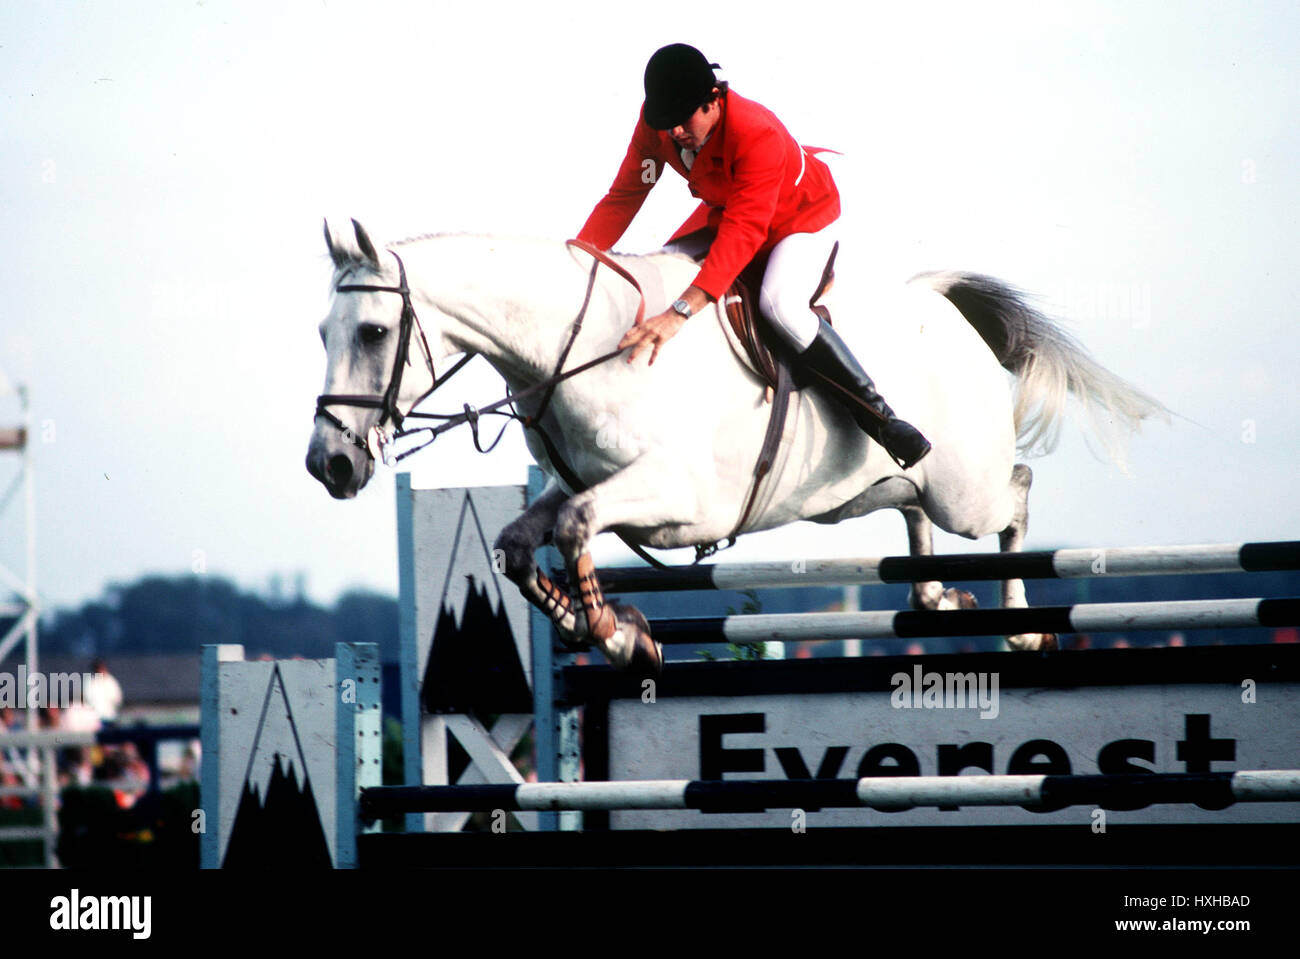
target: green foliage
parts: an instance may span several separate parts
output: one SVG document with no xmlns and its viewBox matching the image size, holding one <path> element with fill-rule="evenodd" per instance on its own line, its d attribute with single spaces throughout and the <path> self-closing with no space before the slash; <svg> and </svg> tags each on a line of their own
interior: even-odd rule
<svg viewBox="0 0 1300 959">
<path fill-rule="evenodd" d="M 385 785 L 402 784 L 404 777 L 404 751 L 403 730 L 400 720 L 390 716 L 385 719 L 383 724 L 382 761 L 382 780 Z"/>
<path fill-rule="evenodd" d="M 727 643 L 726 647 L 729 659 L 736 661 L 754 661 L 766 658 L 767 646 L 766 642 L 748 642 L 746 643 Z M 729 605 L 726 612 L 727 616 L 759 614 L 762 610 L 762 603 L 755 589 L 742 590 L 745 601 L 739 611 Z M 702 649 L 697 651 L 697 655 L 707 661 L 717 661 L 717 657 L 710 651 Z"/>
<path fill-rule="evenodd" d="M 392 716 L 384 719 L 382 746 L 382 782 L 386 785 L 400 785 L 404 783 L 404 749 L 403 732 L 401 722 Z M 398 815 L 383 820 L 382 827 L 385 832 L 400 832 L 405 830 L 405 816 Z"/>
</svg>

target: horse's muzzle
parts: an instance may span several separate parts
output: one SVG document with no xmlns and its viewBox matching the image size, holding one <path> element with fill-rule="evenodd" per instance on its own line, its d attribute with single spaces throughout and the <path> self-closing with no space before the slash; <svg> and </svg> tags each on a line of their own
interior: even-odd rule
<svg viewBox="0 0 1300 959">
<path fill-rule="evenodd" d="M 369 479 L 373 466 L 368 458 L 354 457 L 352 448 L 331 449 L 329 444 L 314 438 L 308 449 L 305 464 L 308 472 L 325 487 L 332 497 L 339 499 L 353 498 Z"/>
</svg>

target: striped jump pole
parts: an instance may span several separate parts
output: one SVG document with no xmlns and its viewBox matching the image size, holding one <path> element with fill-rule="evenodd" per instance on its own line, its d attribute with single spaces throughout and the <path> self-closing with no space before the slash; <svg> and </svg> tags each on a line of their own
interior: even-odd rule
<svg viewBox="0 0 1300 959">
<path fill-rule="evenodd" d="M 1133 603 L 1077 604 L 1070 606 L 958 610 L 882 611 L 740 615 L 721 617 L 655 619 L 649 622 L 655 639 L 666 644 L 717 642 L 808 641 L 859 638 L 904 638 L 1003 635 L 1040 632 L 1056 633 L 1245 627 L 1274 627 L 1300 625 L 1300 598 L 1254 598 Z"/>
<path fill-rule="evenodd" d="M 361 791 L 360 816 L 366 822 L 405 812 L 658 810 L 670 809 L 725 813 L 754 812 L 775 808 L 865 808 L 899 810 L 919 806 L 1020 806 L 1054 808 L 1066 806 L 1147 803 L 1198 803 L 1220 808 L 1234 802 L 1300 801 L 1300 770 L 1257 770 L 1213 773 L 1165 773 L 1114 775 L 1002 775 L 883 777 L 837 780 L 751 780 L 717 781 L 662 780 L 611 782 L 533 783 L 499 785 L 376 787 Z"/>
<path fill-rule="evenodd" d="M 681 591 L 713 589 L 726 590 L 938 581 L 977 581 L 992 580 L 1256 572 L 1300 569 L 1300 540 L 1228 544 L 1068 549 L 1050 551 L 814 560 L 800 563 L 770 562 L 676 566 L 665 569 L 631 568 L 601 568 L 598 574 L 603 588 L 612 593 Z"/>
</svg>

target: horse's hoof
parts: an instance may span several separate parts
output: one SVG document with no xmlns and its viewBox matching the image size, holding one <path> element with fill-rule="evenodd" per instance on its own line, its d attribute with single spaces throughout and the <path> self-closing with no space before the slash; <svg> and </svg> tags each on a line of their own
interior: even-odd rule
<svg viewBox="0 0 1300 959">
<path fill-rule="evenodd" d="M 567 637 L 557 629 L 556 634 L 559 644 L 563 650 L 568 653 L 576 653 L 586 651 L 590 649 L 592 644 L 588 638 L 575 634 L 570 637 Z"/>
<path fill-rule="evenodd" d="M 649 624 L 642 613 L 634 607 L 611 603 L 614 608 L 620 630 L 624 636 L 629 637 L 631 646 L 626 662 L 622 668 L 638 678 L 646 678 L 657 679 L 662 673 L 664 658 L 661 644 L 652 637 Z"/>
<path fill-rule="evenodd" d="M 974 595 L 967 591 L 949 587 L 944 593 L 942 602 L 938 608 L 943 609 L 973 609 L 978 608 L 978 603 Z"/>
<path fill-rule="evenodd" d="M 628 673 L 639 679 L 657 679 L 662 675 L 663 663 L 662 645 L 647 634 L 642 633 L 637 635 L 630 659 L 626 667 Z"/>
<path fill-rule="evenodd" d="M 1052 633 L 1028 633 L 1005 637 L 1006 641 L 1013 650 L 1022 651 L 1054 651 L 1060 648 L 1057 635 Z"/>
</svg>

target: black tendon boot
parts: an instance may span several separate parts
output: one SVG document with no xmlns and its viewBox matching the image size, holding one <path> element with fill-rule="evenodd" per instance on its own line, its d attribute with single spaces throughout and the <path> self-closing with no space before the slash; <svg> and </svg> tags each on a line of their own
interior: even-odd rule
<svg viewBox="0 0 1300 959">
<path fill-rule="evenodd" d="M 876 440 L 903 469 L 911 468 L 931 450 L 931 444 L 915 427 L 898 418 L 876 390 L 873 382 L 843 341 L 826 320 L 822 318 L 818 334 L 812 344 L 795 358 L 797 363 L 822 376 L 854 398 L 839 396 L 864 432 Z"/>
</svg>

